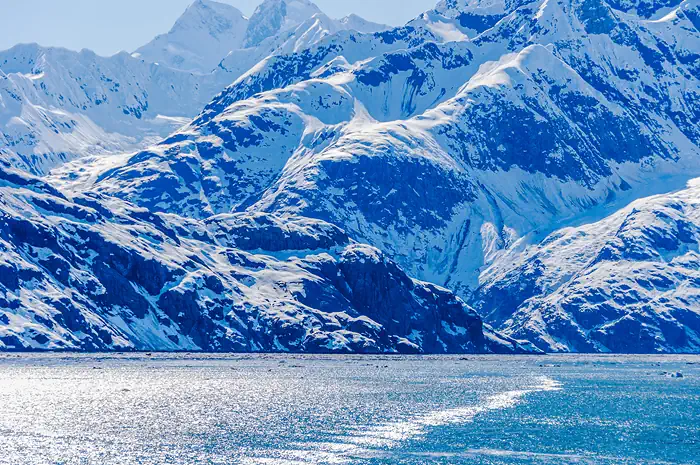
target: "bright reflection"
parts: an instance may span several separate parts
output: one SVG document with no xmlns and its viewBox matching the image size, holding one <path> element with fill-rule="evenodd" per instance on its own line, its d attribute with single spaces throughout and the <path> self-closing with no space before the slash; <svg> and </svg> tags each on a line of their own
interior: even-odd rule
<svg viewBox="0 0 700 465">
<path fill-rule="evenodd" d="M 659 457 L 675 455 L 679 463 L 693 455 L 692 443 L 683 443 L 683 437 L 698 437 L 700 429 L 696 421 L 700 412 L 700 366 L 685 358 L 629 358 L 623 363 L 604 357 L 474 357 L 468 360 L 455 357 L 325 357 L 156 355 L 68 356 L 54 355 L 0 355 L 0 465 L 249 464 L 424 464 L 429 456 L 431 463 L 477 463 L 500 464 L 539 463 L 562 456 L 596 458 L 583 463 L 651 463 Z M 681 382 L 658 374 L 662 363 L 666 372 L 683 370 L 687 375 Z M 638 441 L 614 442 L 620 436 L 643 438 Z"/>
</svg>

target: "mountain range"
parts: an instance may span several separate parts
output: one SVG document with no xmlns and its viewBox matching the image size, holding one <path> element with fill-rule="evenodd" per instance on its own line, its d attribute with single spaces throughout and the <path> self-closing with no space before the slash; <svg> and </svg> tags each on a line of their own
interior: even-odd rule
<svg viewBox="0 0 700 465">
<path fill-rule="evenodd" d="M 265 0 L 249 20 L 231 6 L 197 0 L 169 31 L 135 52 L 108 57 L 23 44 L 0 54 L 0 204 L 1 208 L 0 348 L 12 349 L 282 351 L 441 353 L 450 352 L 700 352 L 700 207 L 700 61 L 700 3 L 696 0 L 446 0 L 403 26 L 391 28 L 352 16 L 334 21 L 307 0 Z"/>
<path fill-rule="evenodd" d="M 260 60 L 297 41 L 301 48 L 337 30 L 351 28 L 372 31 L 389 28 L 353 17 L 331 21 L 314 4 L 300 0 L 269 0 L 263 3 L 249 20 L 232 6 L 207 0 L 198 0 L 189 7 L 167 34 L 159 36 L 133 53 L 122 52 L 110 57 L 101 57 L 88 50 L 78 52 L 24 43 L 0 54 L 0 157 L 33 174 L 44 175 L 67 162 L 77 158 L 129 152 L 155 143 L 191 120 L 214 96 Z M 270 24 L 267 32 L 262 29 L 271 14 L 285 24 Z M 242 64 L 223 68 L 229 54 Z M 252 37 L 263 42 L 252 48 L 246 46 Z"/>
</svg>

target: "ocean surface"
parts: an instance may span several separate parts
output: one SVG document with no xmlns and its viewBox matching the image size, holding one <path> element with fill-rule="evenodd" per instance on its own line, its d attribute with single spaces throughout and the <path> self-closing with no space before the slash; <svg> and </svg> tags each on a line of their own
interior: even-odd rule
<svg viewBox="0 0 700 465">
<path fill-rule="evenodd" d="M 700 464 L 700 356 L 471 356 L 463 357 L 247 356 L 114 354 L 109 356 L 48 354 L 0 354 L 0 464 L 22 465 L 288 464 Z"/>
</svg>

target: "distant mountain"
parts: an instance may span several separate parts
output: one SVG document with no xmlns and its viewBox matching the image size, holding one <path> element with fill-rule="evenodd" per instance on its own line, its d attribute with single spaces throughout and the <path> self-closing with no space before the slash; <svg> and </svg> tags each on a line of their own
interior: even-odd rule
<svg viewBox="0 0 700 465">
<path fill-rule="evenodd" d="M 207 75 L 219 66 L 219 74 L 217 78 L 223 88 L 248 70 L 259 61 L 272 54 L 293 52 L 312 45 L 327 36 L 342 30 L 353 30 L 359 32 L 377 32 L 391 29 L 387 26 L 367 21 L 354 14 L 338 20 L 330 19 L 314 4 L 305 0 L 267 0 L 260 5 L 250 19 L 244 17 L 240 11 L 228 5 L 206 0 L 198 0 L 188 8 L 169 33 L 159 36 L 135 52 L 136 57 L 173 68 Z M 226 73 L 220 74 L 222 68 Z"/>
<path fill-rule="evenodd" d="M 151 62 L 182 70 L 205 74 L 211 72 L 229 52 L 242 47 L 249 22 L 240 11 L 232 6 L 207 0 L 196 0 L 186 11 L 167 34 L 160 35 L 151 42 L 136 50 L 135 56 Z"/>
<path fill-rule="evenodd" d="M 357 18 L 342 23 L 326 17 L 314 6 L 299 8 L 290 6 L 284 20 L 286 29 L 277 31 L 259 48 L 240 50 L 248 32 L 248 20 L 234 7 L 208 0 L 197 0 L 181 16 L 169 33 L 159 36 L 132 55 L 121 53 L 111 57 L 100 57 L 87 50 L 77 52 L 34 45 L 21 45 L 0 53 L 0 157 L 29 172 L 42 175 L 74 159 L 124 153 L 138 150 L 165 137 L 188 122 L 219 92 L 267 56 L 290 48 L 307 46 L 340 29 L 351 28 L 381 29 L 383 27 Z M 70 179 L 81 166 L 76 166 L 59 174 Z M 262 23 L 266 12 L 258 11 L 253 19 Z M 227 69 L 217 66 L 231 53 Z M 312 18 L 317 13 L 322 20 Z"/>
<path fill-rule="evenodd" d="M 313 3 L 307 0 L 264 0 L 256 9 L 249 22 L 245 37 L 244 48 L 250 48 L 259 46 L 265 40 L 278 34 L 295 28 L 300 24 L 315 15 L 323 12 Z"/>
<path fill-rule="evenodd" d="M 365 21 L 358 17 L 347 17 L 340 20 L 335 20 L 322 13 L 316 13 L 299 24 L 276 35 L 267 38 L 254 48 L 235 50 L 228 54 L 221 62 L 215 73 L 219 81 L 232 83 L 252 69 L 255 65 L 269 57 L 280 55 L 303 52 L 328 37 L 342 31 L 355 32 L 363 32 L 386 31 L 391 27 Z"/>
<path fill-rule="evenodd" d="M 391 29 L 391 27 L 387 25 L 369 21 L 355 14 L 351 14 L 336 21 L 342 26 L 338 29 L 347 30 L 352 30 L 365 33 L 373 33 L 385 31 Z"/>
<path fill-rule="evenodd" d="M 53 168 L 72 159 L 85 156 L 132 151 L 167 135 L 190 120 L 197 112 L 219 89 L 212 77 L 204 78 L 180 71 L 144 62 L 123 53 L 108 58 L 98 56 L 89 51 L 74 52 L 63 49 L 41 47 L 35 44 L 18 46 L 0 53 L 0 135 L 2 156 L 15 166 L 37 174 L 44 174 Z"/>
</svg>

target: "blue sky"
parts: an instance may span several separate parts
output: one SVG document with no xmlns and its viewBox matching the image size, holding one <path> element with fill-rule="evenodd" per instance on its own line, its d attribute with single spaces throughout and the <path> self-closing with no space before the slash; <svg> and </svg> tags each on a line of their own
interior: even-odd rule
<svg viewBox="0 0 700 465">
<path fill-rule="evenodd" d="M 89 48 L 103 55 L 110 55 L 121 50 L 132 51 L 147 42 L 156 35 L 167 31 L 178 17 L 193 0 L 0 0 L 0 51 L 19 43 L 37 42 L 43 45 L 60 46 L 75 50 Z M 319 7 L 330 16 L 339 18 L 353 12 L 373 21 L 399 25 L 436 5 L 437 0 L 315 0 Z M 249 16 L 261 0 L 218 0 L 234 5 Z"/>
</svg>

